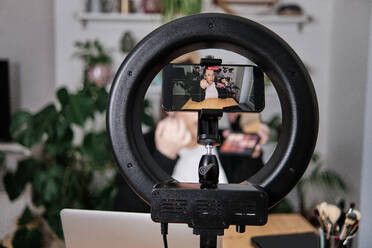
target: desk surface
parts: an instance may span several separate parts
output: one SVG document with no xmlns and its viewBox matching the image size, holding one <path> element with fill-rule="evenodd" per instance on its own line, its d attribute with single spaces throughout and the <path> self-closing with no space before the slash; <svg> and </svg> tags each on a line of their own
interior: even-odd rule
<svg viewBox="0 0 372 248">
<path fill-rule="evenodd" d="M 246 226 L 246 232 L 241 234 L 236 232 L 235 226 L 230 226 L 230 228 L 225 231 L 225 235 L 223 237 L 223 248 L 231 248 L 235 247 L 244 248 L 254 248 L 251 244 L 251 237 L 258 236 L 270 235 L 283 234 L 288 234 L 310 232 L 314 232 L 317 230 L 299 214 L 273 214 L 269 215 L 267 224 L 264 226 Z"/>
<path fill-rule="evenodd" d="M 182 108 L 183 109 L 223 109 L 224 107 L 239 106 L 239 104 L 232 98 L 221 99 L 219 98 L 208 98 L 200 102 L 196 102 L 191 100 L 191 97 Z"/>
</svg>

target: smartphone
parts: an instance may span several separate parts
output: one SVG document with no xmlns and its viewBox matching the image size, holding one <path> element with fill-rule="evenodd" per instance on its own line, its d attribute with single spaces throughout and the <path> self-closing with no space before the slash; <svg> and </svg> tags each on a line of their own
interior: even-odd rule
<svg viewBox="0 0 372 248">
<path fill-rule="evenodd" d="M 252 65 L 229 65 L 203 66 L 199 64 L 169 64 L 163 68 L 162 95 L 162 105 L 165 111 L 198 111 L 202 109 L 220 109 L 226 112 L 261 112 L 264 108 L 264 77 L 263 72 L 259 67 Z"/>
<path fill-rule="evenodd" d="M 220 153 L 239 155 L 251 156 L 256 146 L 259 142 L 260 138 L 257 134 L 251 133 L 250 134 L 238 132 L 231 132 L 225 139 L 220 149 Z"/>
</svg>

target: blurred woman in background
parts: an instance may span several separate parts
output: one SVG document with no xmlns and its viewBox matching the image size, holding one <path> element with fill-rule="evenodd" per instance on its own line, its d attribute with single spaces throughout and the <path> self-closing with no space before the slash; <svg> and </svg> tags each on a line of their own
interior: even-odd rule
<svg viewBox="0 0 372 248">
<path fill-rule="evenodd" d="M 197 144 L 197 136 L 198 114 L 195 112 L 170 112 L 167 117 L 160 121 L 155 129 L 144 135 L 145 142 L 150 153 L 161 168 L 175 179 L 181 182 L 199 182 L 198 171 L 198 167 L 201 156 L 205 154 L 205 147 Z M 219 152 L 219 148 L 214 148 L 213 152 L 217 157 L 219 161 L 219 183 L 240 183 L 253 175 L 263 167 L 261 146 L 267 142 L 269 135 L 269 128 L 263 123 L 259 124 L 257 133 L 260 138 L 260 142 L 255 147 L 255 149 L 251 155 L 236 155 L 232 154 L 228 155 Z M 150 207 L 139 198 L 129 187 L 123 179 L 115 203 L 114 210 L 136 212 L 150 212 Z M 228 114 L 233 129 L 237 129 L 239 118 L 239 114 Z M 228 131 L 225 130 L 224 134 L 228 136 Z"/>
</svg>

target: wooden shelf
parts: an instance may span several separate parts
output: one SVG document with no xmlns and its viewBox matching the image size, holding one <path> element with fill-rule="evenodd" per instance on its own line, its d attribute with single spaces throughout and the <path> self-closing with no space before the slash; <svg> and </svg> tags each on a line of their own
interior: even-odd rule
<svg viewBox="0 0 372 248">
<path fill-rule="evenodd" d="M 76 14 L 76 18 L 85 26 L 86 26 L 88 22 L 157 22 L 160 24 L 162 18 L 160 14 L 151 14 L 137 13 L 131 14 L 109 13 L 89 13 L 81 12 Z M 269 15 L 248 15 L 244 17 L 262 24 L 267 25 L 269 24 L 274 25 L 278 24 L 283 25 L 290 24 L 294 24 L 298 25 L 299 29 L 302 29 L 304 25 L 310 23 L 312 20 L 311 16 L 307 15 L 293 16 Z"/>
<path fill-rule="evenodd" d="M 161 15 L 159 14 L 149 14 L 139 13 L 131 14 L 109 13 L 87 13 L 81 12 L 83 13 L 78 13 L 76 14 L 76 18 L 84 25 L 82 26 L 86 26 L 87 22 L 150 22 L 156 22 L 160 23 L 161 21 Z"/>
<path fill-rule="evenodd" d="M 306 24 L 311 22 L 312 18 L 308 15 L 291 16 L 277 15 L 248 15 L 246 16 L 241 16 L 246 18 L 257 22 L 263 24 Z"/>
</svg>

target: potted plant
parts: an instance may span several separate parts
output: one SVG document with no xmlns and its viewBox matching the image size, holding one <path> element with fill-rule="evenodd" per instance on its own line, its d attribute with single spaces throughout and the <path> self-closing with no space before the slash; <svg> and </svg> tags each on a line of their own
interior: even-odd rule
<svg viewBox="0 0 372 248">
<path fill-rule="evenodd" d="M 96 125 L 104 116 L 109 93 L 105 87 L 107 80 L 106 69 L 99 68 L 100 72 L 93 72 L 94 76 L 88 74 L 98 66 L 103 67 L 110 67 L 111 57 L 99 41 L 76 42 L 77 51 L 76 55 L 84 62 L 84 74 L 82 87 L 76 92 L 71 92 L 66 88 L 59 88 L 56 93 L 56 102 L 49 104 L 39 111 L 35 113 L 23 110 L 17 112 L 13 115 L 11 123 L 11 133 L 17 142 L 31 149 L 36 146 L 41 147 L 41 152 L 30 156 L 19 162 L 17 170 L 13 172 L 7 172 L 3 179 L 4 185 L 9 198 L 12 201 L 18 198 L 25 190 L 27 184 L 31 185 L 32 205 L 26 207 L 17 222 L 17 230 L 14 235 L 12 243 L 13 247 L 51 247 L 52 239 L 62 239 L 63 235 L 60 220 L 60 211 L 64 208 L 74 208 L 104 210 L 111 210 L 114 198 L 117 191 L 117 172 L 104 125 Z M 154 121 L 144 108 L 144 124 L 151 125 Z M 145 102 L 145 108 L 149 107 L 149 102 Z M 80 141 L 77 136 L 81 137 Z"/>
</svg>

